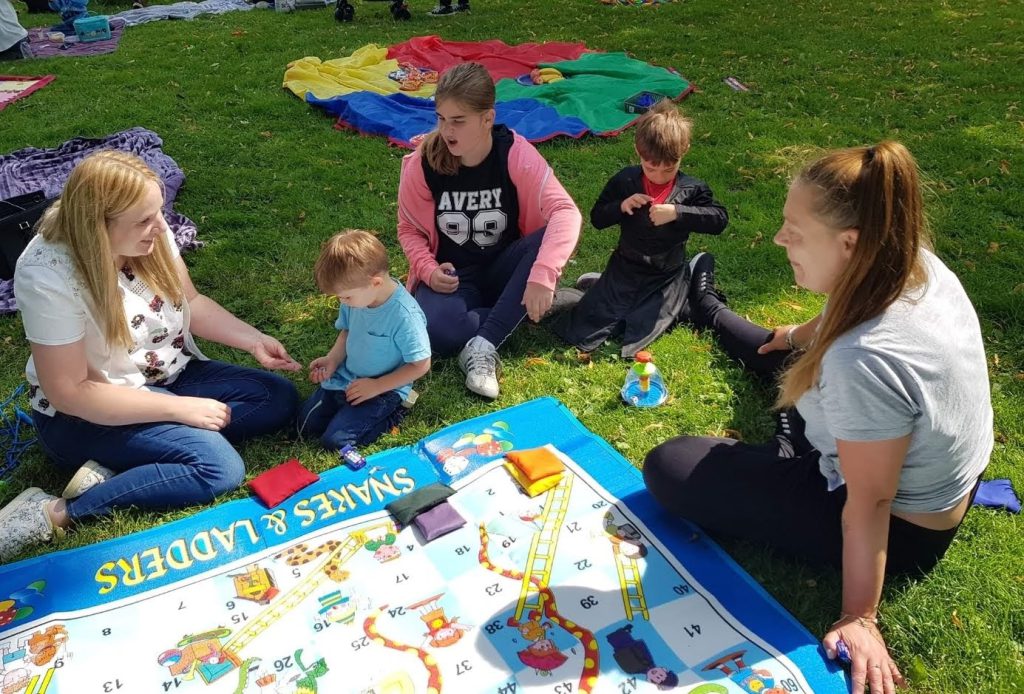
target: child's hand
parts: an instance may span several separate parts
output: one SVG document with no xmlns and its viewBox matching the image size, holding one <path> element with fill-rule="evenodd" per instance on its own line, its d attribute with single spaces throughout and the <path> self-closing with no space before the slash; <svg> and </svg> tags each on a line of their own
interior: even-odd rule
<svg viewBox="0 0 1024 694">
<path fill-rule="evenodd" d="M 449 294 L 455 292 L 459 285 L 459 279 L 453 265 L 447 262 L 441 264 L 434 270 L 429 279 L 428 286 L 436 292 L 440 293 Z"/>
<path fill-rule="evenodd" d="M 648 195 L 641 193 L 635 193 L 621 202 L 620 208 L 623 213 L 628 215 L 632 215 L 633 211 L 651 202 L 652 199 Z"/>
<path fill-rule="evenodd" d="M 649 214 L 652 225 L 657 226 L 676 221 L 678 217 L 676 210 L 675 205 L 671 204 L 659 204 L 651 206 Z"/>
<path fill-rule="evenodd" d="M 338 367 L 338 363 L 328 355 L 313 360 L 309 365 L 309 378 L 312 383 L 319 384 L 327 380 L 334 374 Z"/>
<path fill-rule="evenodd" d="M 346 390 L 346 400 L 351 405 L 358 405 L 380 395 L 383 391 L 377 379 L 373 378 L 360 378 L 351 382 Z"/>
</svg>

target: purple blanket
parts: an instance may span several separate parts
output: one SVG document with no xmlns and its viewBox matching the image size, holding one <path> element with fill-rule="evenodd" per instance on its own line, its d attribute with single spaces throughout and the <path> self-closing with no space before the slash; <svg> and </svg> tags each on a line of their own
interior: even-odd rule
<svg viewBox="0 0 1024 694">
<path fill-rule="evenodd" d="M 173 159 L 161 151 L 162 139 L 155 133 L 139 126 L 99 139 L 75 138 L 54 149 L 27 148 L 0 156 L 0 200 L 43 189 L 47 197 L 58 197 L 74 165 L 86 156 L 100 150 L 115 149 L 132 153 L 144 160 L 163 180 L 165 197 L 164 215 L 182 252 L 202 245 L 196 240 L 197 228 L 191 220 L 173 210 L 172 205 L 179 189 L 184 184 L 184 174 Z M 0 282 L 0 314 L 13 313 L 17 308 L 13 293 L 13 282 Z"/>
<path fill-rule="evenodd" d="M 29 42 L 25 48 L 28 58 L 65 57 L 79 57 L 97 55 L 112 52 L 117 49 L 125 24 L 121 21 L 111 25 L 111 38 L 92 42 L 79 42 L 68 44 L 62 50 L 62 44 L 53 42 L 48 39 L 49 28 L 45 27 L 29 29 L 28 36 Z"/>
</svg>

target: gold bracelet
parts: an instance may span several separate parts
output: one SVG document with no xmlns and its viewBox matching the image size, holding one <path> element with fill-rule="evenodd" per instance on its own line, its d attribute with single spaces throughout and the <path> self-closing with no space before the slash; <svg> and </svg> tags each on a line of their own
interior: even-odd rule
<svg viewBox="0 0 1024 694">
<path fill-rule="evenodd" d="M 792 326 L 787 332 L 785 336 L 785 341 L 787 345 L 790 350 L 796 352 L 800 352 L 804 350 L 802 348 L 797 346 L 794 339 L 794 334 L 797 328 Z"/>
<path fill-rule="evenodd" d="M 867 617 L 845 613 L 841 613 L 839 618 L 833 624 L 833 626 L 844 620 L 852 620 L 860 626 L 864 628 L 870 628 L 868 625 L 878 628 L 879 622 L 878 617 Z"/>
</svg>

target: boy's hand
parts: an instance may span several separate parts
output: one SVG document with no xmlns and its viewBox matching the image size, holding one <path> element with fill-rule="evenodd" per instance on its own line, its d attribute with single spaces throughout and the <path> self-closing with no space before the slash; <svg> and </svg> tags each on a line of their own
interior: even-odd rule
<svg viewBox="0 0 1024 694">
<path fill-rule="evenodd" d="M 445 263 L 441 264 L 433 271 L 427 284 L 433 290 L 438 293 L 449 294 L 455 292 L 458 288 L 459 284 L 459 280 L 454 267 L 451 263 Z"/>
<path fill-rule="evenodd" d="M 658 204 L 651 206 L 649 214 L 652 225 L 658 226 L 676 221 L 678 217 L 674 204 Z"/>
<path fill-rule="evenodd" d="M 384 392 L 377 379 L 373 378 L 360 378 L 351 382 L 346 390 L 346 399 L 349 404 L 354 405 L 358 405 L 371 399 L 379 395 Z"/>
<path fill-rule="evenodd" d="M 312 383 L 319 384 L 329 379 L 335 372 L 340 365 L 328 355 L 313 360 L 309 365 L 309 378 Z"/>
<path fill-rule="evenodd" d="M 652 199 L 648 195 L 641 193 L 635 193 L 621 202 L 620 208 L 623 213 L 628 215 L 632 215 L 633 211 L 651 202 Z"/>
</svg>

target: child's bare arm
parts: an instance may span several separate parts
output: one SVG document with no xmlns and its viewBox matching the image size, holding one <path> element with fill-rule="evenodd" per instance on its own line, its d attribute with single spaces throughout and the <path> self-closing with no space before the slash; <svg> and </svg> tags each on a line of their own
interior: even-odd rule
<svg viewBox="0 0 1024 694">
<path fill-rule="evenodd" d="M 376 396 L 412 383 L 429 372 L 432 360 L 428 357 L 415 362 L 406 363 L 389 373 L 375 378 L 362 378 L 354 380 L 346 390 L 346 399 L 350 404 L 357 405 Z"/>
<path fill-rule="evenodd" d="M 340 330 L 335 343 L 327 355 L 314 359 L 309 366 L 309 378 L 314 383 L 321 383 L 331 377 L 345 359 L 346 355 L 347 330 Z"/>
</svg>

